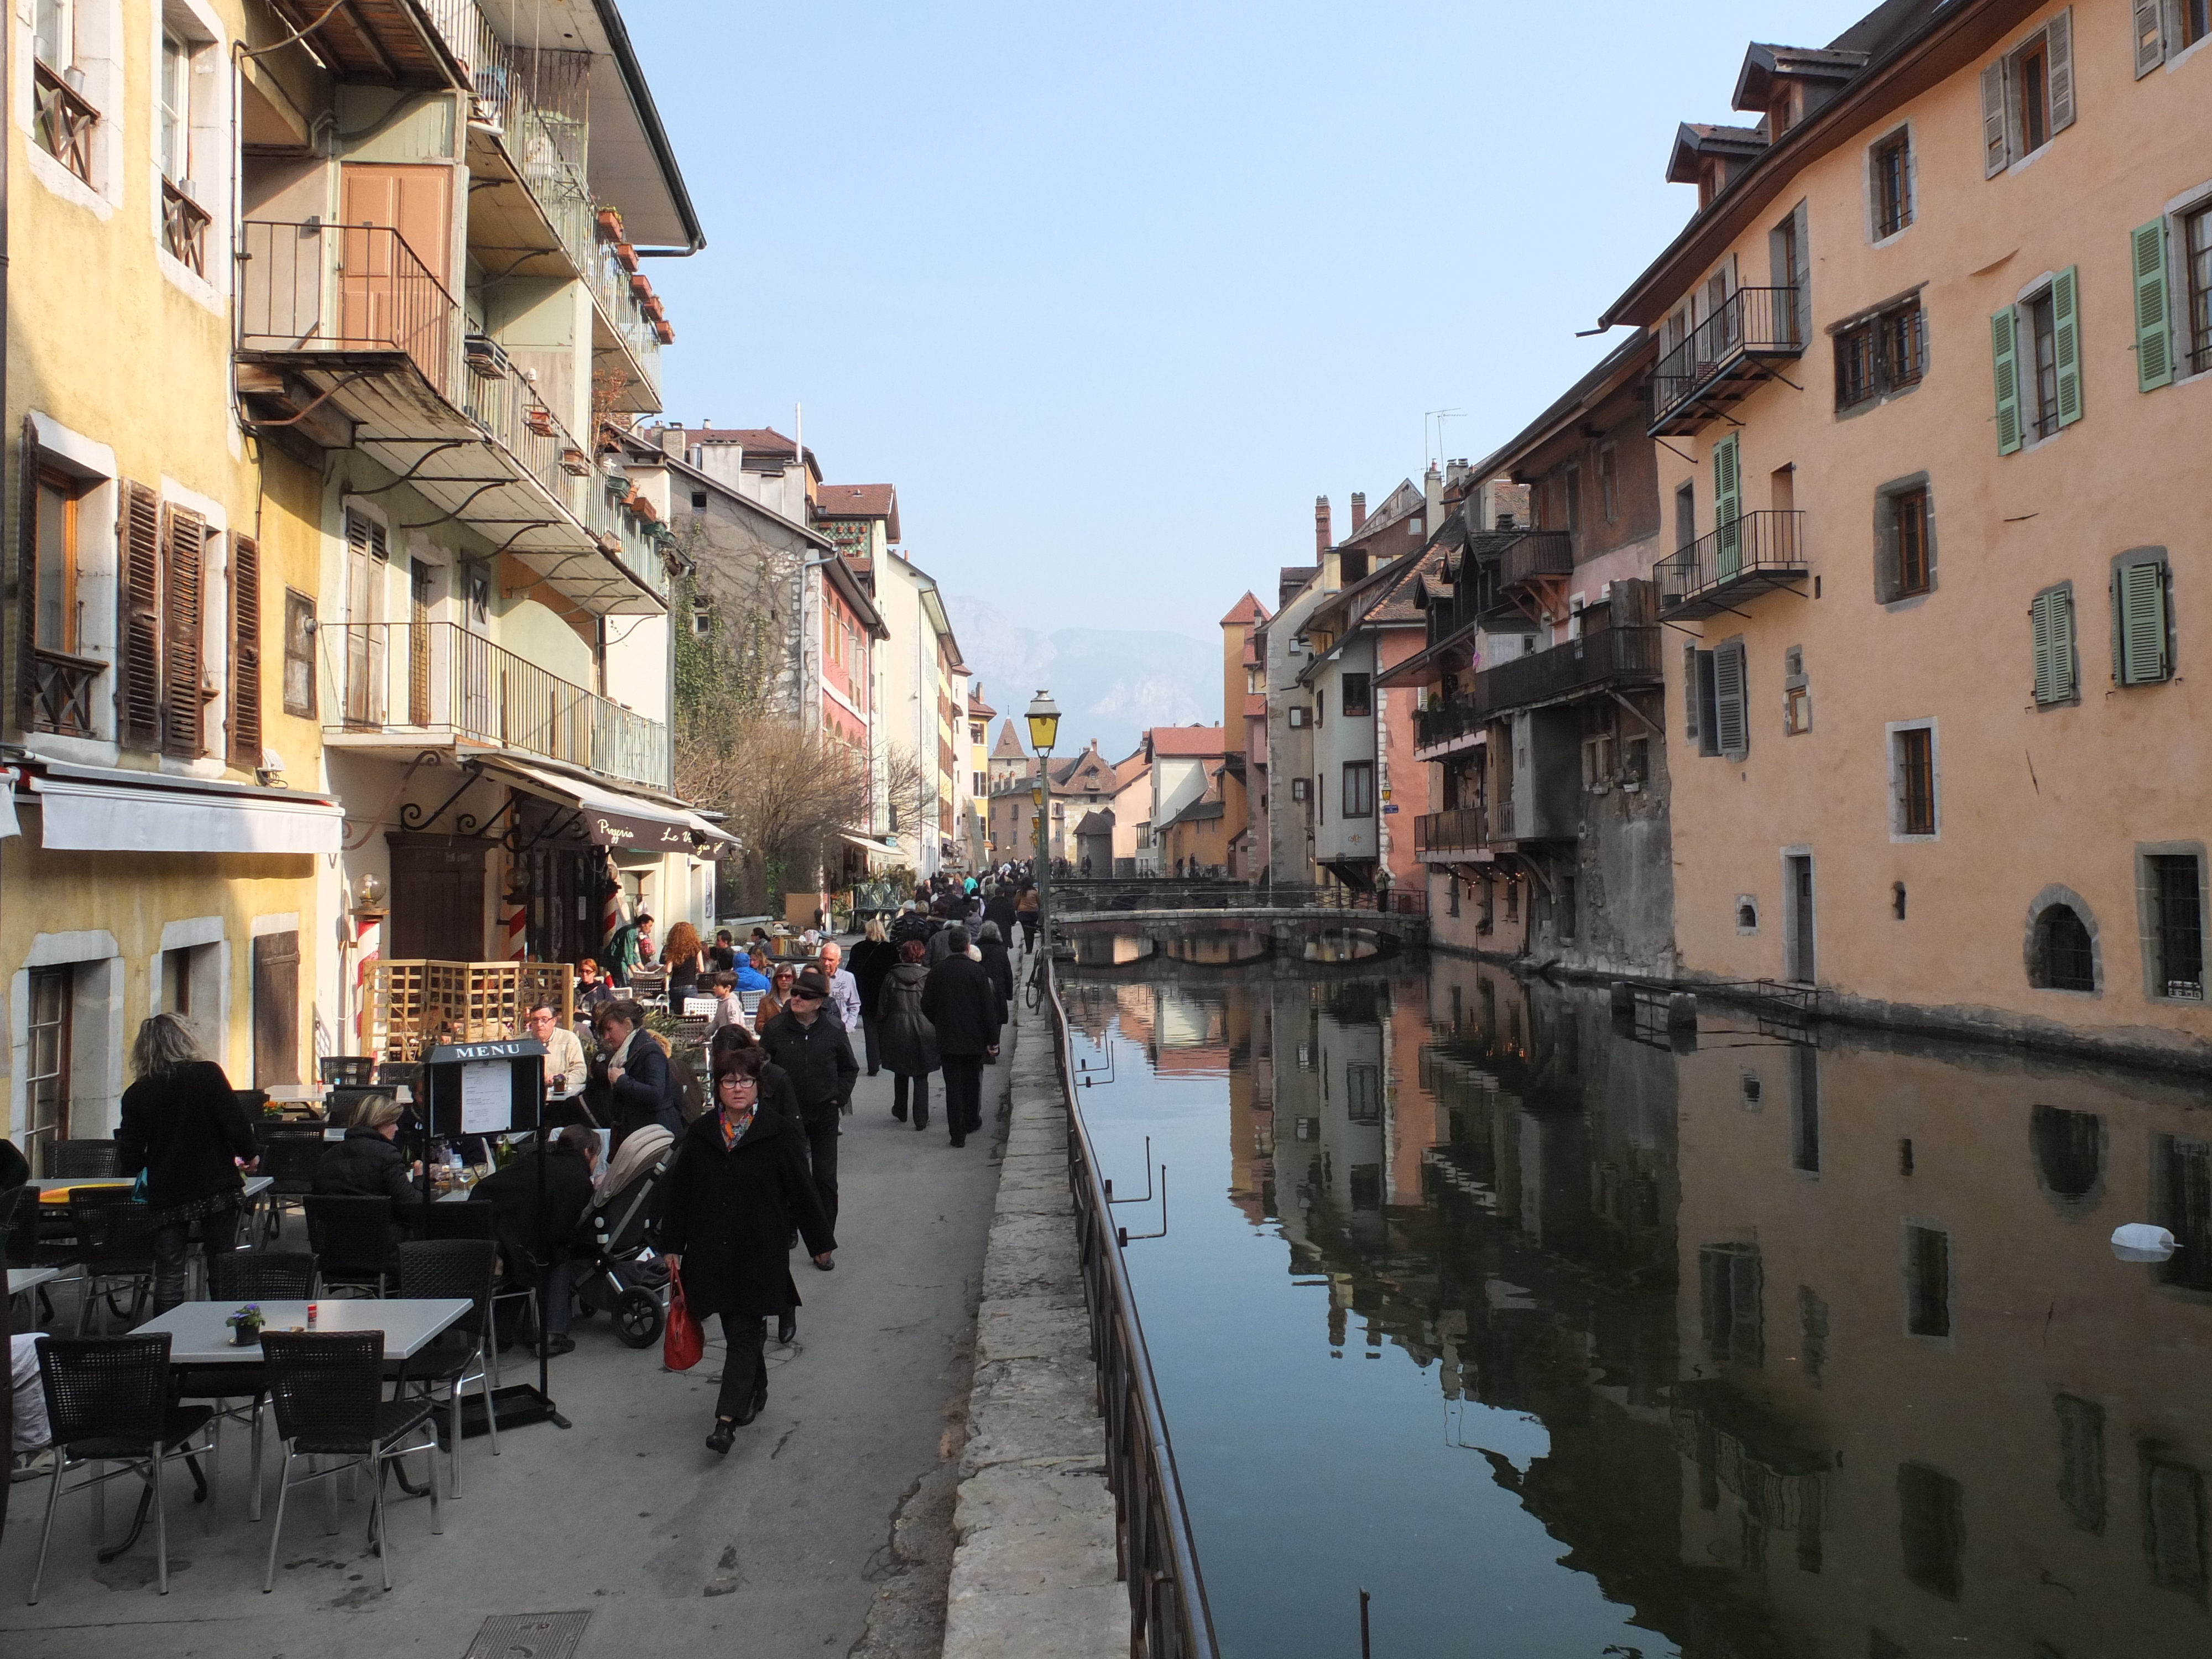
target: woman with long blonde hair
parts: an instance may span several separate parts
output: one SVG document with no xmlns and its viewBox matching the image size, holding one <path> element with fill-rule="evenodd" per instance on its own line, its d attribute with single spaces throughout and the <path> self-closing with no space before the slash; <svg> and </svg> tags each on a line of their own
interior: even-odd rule
<svg viewBox="0 0 2212 1659">
<path fill-rule="evenodd" d="M 185 1300 L 187 1250 L 191 1224 L 201 1220 L 206 1249 L 228 1249 L 234 1239 L 245 1172 L 257 1167 L 258 1152 L 251 1128 L 222 1067 L 204 1056 L 190 1028 L 174 1013 L 159 1013 L 141 1023 L 130 1056 L 135 1079 L 122 1095 L 117 1144 L 118 1173 L 131 1176 L 143 1170 L 149 1218 L 155 1223 L 154 1312 L 160 1315 Z"/>
</svg>

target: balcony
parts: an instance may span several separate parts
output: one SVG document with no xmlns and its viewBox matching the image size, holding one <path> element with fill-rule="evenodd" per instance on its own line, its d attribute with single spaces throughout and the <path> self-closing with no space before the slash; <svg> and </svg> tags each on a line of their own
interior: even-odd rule
<svg viewBox="0 0 2212 1659">
<path fill-rule="evenodd" d="M 108 665 L 105 661 L 37 646 L 33 651 L 30 665 L 30 728 L 36 731 L 88 738 L 96 735 L 93 706 L 93 690 Z"/>
<path fill-rule="evenodd" d="M 1801 586 L 1807 574 L 1802 511 L 1757 511 L 1744 514 L 1654 566 L 1660 616 L 1671 620 L 1698 618 L 1735 608 L 1759 593 L 1778 587 Z"/>
<path fill-rule="evenodd" d="M 666 790 L 672 783 L 669 729 L 569 682 L 454 623 L 326 624 L 320 628 L 325 744 L 331 747 L 421 749 L 426 746 L 501 750 L 578 766 L 610 780 Z"/>
<path fill-rule="evenodd" d="M 623 506 L 630 491 L 619 479 L 620 498 L 598 476 L 592 456 L 507 364 L 494 343 L 467 334 L 462 307 L 393 228 L 345 227 L 252 222 L 243 225 L 236 304 L 240 392 L 267 424 L 331 447 L 357 447 L 575 603 L 598 615 L 659 613 L 669 594 L 660 536 Z"/>
<path fill-rule="evenodd" d="M 1485 669 L 1476 678 L 1473 698 L 1485 719 L 1496 719 L 1516 709 L 1566 701 L 1595 690 L 1662 685 L 1663 680 L 1658 627 L 1611 627 L 1593 630 L 1577 639 Z"/>
<path fill-rule="evenodd" d="M 1482 737 L 1486 719 L 1473 696 L 1458 696 L 1415 712 L 1415 759 L 1427 762 L 1471 746 Z"/>
<path fill-rule="evenodd" d="M 91 184 L 93 135 L 100 119 L 99 113 L 64 76 L 41 60 L 34 59 L 33 66 L 34 115 L 33 130 L 37 143 L 67 167 L 80 181 Z M 71 69 L 67 74 L 74 76 L 79 72 Z"/>
<path fill-rule="evenodd" d="M 1417 855 L 1425 861 L 1444 862 L 1473 860 L 1487 861 L 1490 858 L 1487 811 L 1480 805 L 1424 815 L 1415 819 L 1415 845 Z"/>
<path fill-rule="evenodd" d="M 176 183 L 165 176 L 161 182 L 163 242 L 166 251 L 197 275 L 205 278 L 207 234 L 213 216 Z"/>
<path fill-rule="evenodd" d="M 1565 531 L 1531 531 L 1518 535 L 1498 553 L 1498 584 L 1501 588 L 1535 585 L 1546 580 L 1561 580 L 1572 576 L 1574 562 L 1571 536 Z"/>
<path fill-rule="evenodd" d="M 1759 384 L 1778 376 L 1777 365 L 1799 359 L 1806 348 L 1798 319 L 1798 289 L 1792 288 L 1738 288 L 1719 307 L 1656 364 L 1649 384 L 1650 410 L 1648 430 L 1653 436 L 1686 435 L 1722 414 Z"/>
</svg>

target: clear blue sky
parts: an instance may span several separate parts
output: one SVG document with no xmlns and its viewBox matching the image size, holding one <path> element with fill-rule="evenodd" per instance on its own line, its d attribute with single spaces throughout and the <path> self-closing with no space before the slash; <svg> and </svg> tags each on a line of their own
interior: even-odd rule
<svg viewBox="0 0 2212 1659">
<path fill-rule="evenodd" d="M 1825 45 L 1873 0 L 1546 4 L 1129 3 L 1104 7 L 625 0 L 624 9 L 709 236 L 702 254 L 650 264 L 679 336 L 666 358 L 671 416 L 788 429 L 795 401 L 830 481 L 896 483 L 907 546 L 950 590 L 992 599 L 1042 627 L 1166 628 L 1204 637 L 1247 586 L 1272 603 L 1275 568 L 1310 558 L 1313 497 L 1380 496 L 1423 465 L 1423 411 L 1455 406 L 1442 453 L 1477 458 L 1516 431 L 1607 348 L 1575 337 L 1681 227 L 1693 198 L 1662 177 L 1677 122 L 1733 119 L 1728 98 L 1749 40 Z"/>
</svg>

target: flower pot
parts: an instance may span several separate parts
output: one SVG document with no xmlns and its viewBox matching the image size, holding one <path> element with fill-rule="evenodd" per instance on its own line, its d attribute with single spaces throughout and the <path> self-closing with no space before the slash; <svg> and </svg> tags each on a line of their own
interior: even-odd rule
<svg viewBox="0 0 2212 1659">
<path fill-rule="evenodd" d="M 588 477 L 592 470 L 590 459 L 580 448 L 572 447 L 563 449 L 559 461 L 564 471 L 574 477 Z"/>
<path fill-rule="evenodd" d="M 596 226 L 599 234 L 604 239 L 618 243 L 623 240 L 623 228 L 621 215 L 617 210 L 611 208 L 599 208 L 596 214 Z"/>
<path fill-rule="evenodd" d="M 653 331 L 660 343 L 665 345 L 672 343 L 675 338 L 675 332 L 672 324 L 665 320 L 655 322 Z"/>
<path fill-rule="evenodd" d="M 232 1346 L 257 1346 L 260 1341 L 262 1327 L 241 1325 L 233 1328 L 231 1340 Z"/>
<path fill-rule="evenodd" d="M 649 278 L 641 274 L 633 274 L 630 278 L 630 288 L 633 297 L 641 302 L 651 298 L 653 291 Z"/>
<path fill-rule="evenodd" d="M 614 248 L 614 254 L 617 261 L 625 271 L 635 273 L 638 270 L 639 260 L 634 246 L 629 243 L 617 240 Z"/>
</svg>

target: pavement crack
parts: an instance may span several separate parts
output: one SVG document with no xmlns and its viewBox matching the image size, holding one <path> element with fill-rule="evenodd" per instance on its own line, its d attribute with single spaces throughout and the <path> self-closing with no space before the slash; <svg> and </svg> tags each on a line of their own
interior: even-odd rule
<svg viewBox="0 0 2212 1659">
<path fill-rule="evenodd" d="M 778 1441 L 775 1447 L 769 1455 L 769 1461 L 775 1461 L 795 1433 L 798 1425 L 794 1425 L 793 1428 L 787 1430 Z"/>
</svg>

